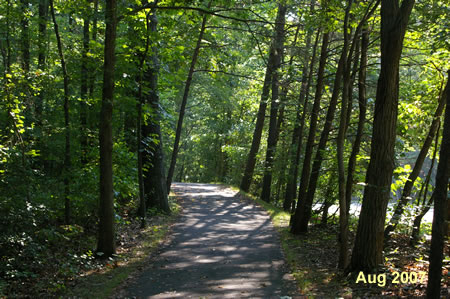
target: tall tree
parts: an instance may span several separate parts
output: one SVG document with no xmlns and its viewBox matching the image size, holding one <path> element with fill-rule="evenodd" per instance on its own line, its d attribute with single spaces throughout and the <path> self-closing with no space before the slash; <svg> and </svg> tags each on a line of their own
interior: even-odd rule
<svg viewBox="0 0 450 299">
<path fill-rule="evenodd" d="M 289 168 L 288 180 L 286 186 L 285 196 L 283 204 L 283 209 L 286 211 L 293 210 L 292 207 L 293 200 L 296 196 L 297 192 L 297 187 L 298 169 L 300 161 L 300 157 L 303 145 L 303 136 L 306 117 L 308 113 L 309 91 L 311 84 L 316 56 L 317 47 L 320 36 L 320 30 L 318 30 L 316 36 L 311 60 L 309 63 L 309 53 L 308 49 L 310 44 L 310 36 L 307 36 L 306 41 L 306 51 L 305 60 L 302 72 L 301 87 L 299 96 L 295 122 L 292 137 L 290 152 L 289 159 L 290 157 L 291 164 Z M 308 69 L 308 62 L 309 64 L 309 72 Z"/>
<path fill-rule="evenodd" d="M 410 14 L 415 0 L 403 0 L 400 7 L 398 0 L 381 0 L 381 67 L 377 87 L 374 115 L 370 160 L 366 176 L 366 183 L 355 243 L 349 268 L 350 271 L 371 271 L 383 262 L 382 254 L 384 225 L 386 214 L 386 210 L 390 194 L 391 183 L 394 166 L 394 150 L 396 135 L 396 129 L 398 109 L 399 71 L 399 62 L 403 46 L 403 42 Z"/>
<path fill-rule="evenodd" d="M 338 130 L 337 145 L 338 181 L 339 195 L 339 224 L 340 228 L 339 243 L 339 254 L 338 267 L 342 269 L 346 267 L 348 262 L 348 225 L 345 188 L 346 182 L 344 161 L 345 139 L 348 124 L 347 123 L 347 114 L 351 113 L 348 109 L 348 96 L 350 81 L 350 63 L 347 63 L 347 59 L 351 61 L 351 56 L 347 57 L 345 53 L 344 62 L 345 68 L 343 76 L 343 82 L 344 80 L 340 115 L 340 121 Z M 344 21 L 344 47 L 343 52 L 346 52 L 348 47 L 349 35 L 347 28 L 349 19 L 350 10 L 354 0 L 349 0 L 347 6 Z"/>
<path fill-rule="evenodd" d="M 348 218 L 351 202 L 351 200 L 354 182 L 354 174 L 356 167 L 356 158 L 359 153 L 366 119 L 367 106 L 366 85 L 367 59 L 367 54 L 369 43 L 369 33 L 367 28 L 362 29 L 361 44 L 361 50 L 360 65 L 358 73 L 358 101 L 359 111 L 358 122 L 355 139 L 352 146 L 352 150 L 349 159 L 347 169 L 346 191 L 345 192 L 346 200 L 347 216 Z"/>
<path fill-rule="evenodd" d="M 113 108 L 114 86 L 115 54 L 115 47 L 117 20 L 116 14 L 117 10 L 116 0 L 106 0 L 105 15 L 106 31 L 105 29 L 103 80 L 102 102 L 101 106 L 100 119 L 99 141 L 100 147 L 100 194 L 99 217 L 97 252 L 101 252 L 103 257 L 108 257 L 115 253 L 114 216 L 113 175 L 112 162 L 112 147 L 113 143 L 112 136 L 112 116 Z"/>
<path fill-rule="evenodd" d="M 284 40 L 285 32 L 284 28 L 285 22 L 285 18 L 287 7 L 283 2 L 279 2 L 276 20 L 275 37 L 273 44 L 274 52 L 274 64 L 272 74 L 272 81 L 271 79 L 272 86 L 271 105 L 270 112 L 269 129 L 267 143 L 267 147 L 262 191 L 261 195 L 261 199 L 267 202 L 270 202 L 271 191 L 273 160 L 275 155 L 279 123 L 281 123 L 281 119 L 277 118 L 278 112 L 279 101 L 278 97 L 279 93 L 279 82 L 280 78 L 279 70 L 281 65 L 284 47 Z"/>
<path fill-rule="evenodd" d="M 54 29 L 57 42 L 58 52 L 61 63 L 63 74 L 64 103 L 64 114 L 65 136 L 65 144 L 64 167 L 64 189 L 65 211 L 65 220 L 66 224 L 70 224 L 71 220 L 70 193 L 70 178 L 71 158 L 70 127 L 70 121 L 69 98 L 70 97 L 69 90 L 69 77 L 64 56 L 62 44 L 58 26 L 55 15 L 55 11 L 54 7 L 53 0 L 50 0 L 50 9 L 52 18 L 54 25 Z"/>
<path fill-rule="evenodd" d="M 48 9 L 49 4 L 47 0 L 39 0 L 39 17 L 38 40 L 38 67 L 42 72 L 45 68 L 46 54 L 46 43 L 45 45 L 47 27 Z M 35 103 L 35 111 L 36 121 L 39 127 L 41 127 L 42 117 L 42 111 L 45 91 L 43 87 L 39 92 L 38 100 Z"/>
<path fill-rule="evenodd" d="M 298 201 L 295 212 L 291 217 L 291 233 L 298 234 L 302 232 L 300 219 L 302 214 L 301 202 L 304 201 L 309 180 L 311 168 L 311 163 L 318 119 L 318 115 L 320 108 L 320 101 L 322 96 L 324 81 L 323 82 L 324 75 L 324 71 L 327 58 L 327 51 L 329 39 L 329 32 L 327 31 L 323 34 L 322 41 L 321 52 L 319 62 L 314 103 L 311 112 L 310 124 L 307 142 L 305 149 L 305 152 L 299 190 Z"/>
<path fill-rule="evenodd" d="M 24 72 L 27 73 L 30 71 L 30 45 L 29 22 L 29 0 L 21 0 L 21 39 L 22 61 L 22 67 Z"/>
<path fill-rule="evenodd" d="M 200 50 L 202 41 L 206 26 L 207 18 L 207 14 L 204 14 L 203 16 L 199 34 L 197 41 L 196 46 L 193 53 L 190 66 L 184 88 L 184 91 L 182 101 L 180 107 L 175 137 L 174 146 L 173 145 L 171 160 L 166 181 L 167 193 L 169 193 L 171 187 L 172 179 L 174 174 L 181 136 L 184 116 L 187 102 L 195 68 Z M 210 8 L 212 0 L 208 3 L 208 8 Z"/>
<path fill-rule="evenodd" d="M 80 86 L 80 99 L 81 97 L 80 106 L 80 135 L 81 157 L 81 161 L 84 165 L 87 161 L 87 157 L 86 159 L 88 143 L 87 136 L 87 102 L 86 104 L 88 93 L 88 81 L 89 77 L 88 70 L 88 59 L 90 36 L 90 21 L 89 14 L 85 14 L 83 22 L 83 36 L 82 43 L 83 47 L 81 53 L 81 62 L 80 77 L 81 81 Z"/>
<path fill-rule="evenodd" d="M 148 85 L 149 89 L 145 96 L 148 103 L 151 109 L 151 116 L 143 126 L 142 129 L 143 141 L 147 148 L 144 152 L 143 159 L 143 164 L 151 164 L 144 167 L 144 188 L 147 200 L 146 203 L 147 207 L 157 207 L 169 214 L 170 208 L 168 202 L 167 188 L 165 178 L 164 159 L 162 147 L 162 139 L 160 126 L 161 114 L 161 110 L 159 102 L 158 87 L 158 83 L 159 61 L 157 56 L 158 50 L 156 43 L 152 42 L 151 54 L 143 75 L 143 79 Z M 156 10 L 153 8 L 150 15 L 150 31 L 152 36 L 156 36 L 157 28 L 157 23 Z"/>
<path fill-rule="evenodd" d="M 309 180 L 308 186 L 306 191 L 306 195 L 302 201 L 299 201 L 299 232 L 307 232 L 308 226 L 312 211 L 312 205 L 314 198 L 322 162 L 324 158 L 324 153 L 331 129 L 337 105 L 338 98 L 341 90 L 341 84 L 344 77 L 346 77 L 348 82 L 351 70 L 349 65 L 347 63 L 347 57 L 352 57 L 358 42 L 354 37 L 350 47 L 349 46 L 349 36 L 344 36 L 344 45 L 339 59 L 334 81 L 332 95 L 329 103 L 324 126 L 321 134 L 320 139 L 314 159 Z M 376 3 L 375 6 L 368 6 L 365 14 L 360 21 L 358 25 L 354 36 L 356 36 L 360 33 L 362 26 L 373 13 L 378 5 Z M 351 3 L 348 4 L 345 14 L 347 19 L 350 13 Z M 347 96 L 348 88 L 344 88 L 343 97 L 347 102 Z M 345 133 L 346 127 L 346 119 L 344 121 L 341 133 Z M 348 30 L 348 24 L 344 24 L 344 32 Z M 345 182 L 345 176 L 341 179 Z M 344 110 L 344 112 L 347 119 L 347 114 Z M 345 190 L 341 192 L 344 194 Z"/>
<path fill-rule="evenodd" d="M 449 178 L 450 180 L 450 85 L 449 81 L 450 75 L 450 70 L 448 73 L 446 92 L 446 108 L 443 127 L 443 133 L 439 156 L 440 157 L 436 176 L 435 190 L 433 194 L 434 198 L 434 211 L 432 229 L 432 236 L 430 250 L 430 262 L 427 289 L 427 298 L 440 298 L 441 281 L 442 273 L 442 264 L 444 244 L 447 236 L 448 222 L 446 224 L 448 208 L 448 193 L 450 190 Z"/>
</svg>

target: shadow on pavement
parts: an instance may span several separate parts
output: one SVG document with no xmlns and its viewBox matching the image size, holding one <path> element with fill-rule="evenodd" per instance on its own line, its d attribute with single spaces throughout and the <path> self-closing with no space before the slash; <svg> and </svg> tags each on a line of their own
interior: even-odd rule
<svg viewBox="0 0 450 299">
<path fill-rule="evenodd" d="M 170 244 L 162 248 L 150 267 L 140 275 L 134 283 L 128 287 L 128 296 L 161 298 L 238 297 L 262 297 L 266 298 L 290 295 L 295 288 L 293 282 L 287 278 L 284 261 L 277 234 L 270 221 L 270 217 L 253 203 L 239 200 L 231 190 L 217 185 L 176 183 L 173 190 L 181 199 L 183 214 L 174 227 Z"/>
</svg>

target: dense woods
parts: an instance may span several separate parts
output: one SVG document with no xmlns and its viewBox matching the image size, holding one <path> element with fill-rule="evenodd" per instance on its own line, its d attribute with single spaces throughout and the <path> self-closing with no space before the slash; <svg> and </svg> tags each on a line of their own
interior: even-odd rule
<svg viewBox="0 0 450 299">
<path fill-rule="evenodd" d="M 447 285 L 450 256 L 448 244 L 450 212 L 450 86 L 448 82 L 450 54 L 449 2 L 438 0 L 276 0 L 205 0 L 180 1 L 164 0 L 102 1 L 94 0 L 7 0 L 0 2 L 0 297 L 60 295 L 67 291 L 66 282 L 94 267 L 95 259 L 106 263 L 117 257 L 117 248 L 123 245 L 118 232 L 137 226 L 143 229 L 153 217 L 167 217 L 177 209 L 174 197 L 169 195 L 173 182 L 220 183 L 236 187 L 290 213 L 289 233 L 296 239 L 332 227 L 337 237 L 337 270 L 342 276 L 387 271 L 386 248 L 406 246 L 425 248 L 427 255 L 416 260 L 426 260 L 427 296 L 437 299 Z"/>
</svg>

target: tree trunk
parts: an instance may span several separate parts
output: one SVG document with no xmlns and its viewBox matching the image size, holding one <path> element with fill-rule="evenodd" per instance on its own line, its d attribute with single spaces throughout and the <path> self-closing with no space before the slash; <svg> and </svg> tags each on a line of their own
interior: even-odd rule
<svg viewBox="0 0 450 299">
<path fill-rule="evenodd" d="M 92 66 L 89 70 L 90 75 L 89 78 L 89 98 L 92 99 L 94 94 L 95 89 L 96 69 L 92 60 L 91 62 Z M 94 0 L 94 7 L 92 25 L 92 31 L 91 29 L 92 35 L 92 41 L 96 42 L 97 38 L 97 28 L 98 8 L 98 0 Z"/>
<path fill-rule="evenodd" d="M 249 192 L 250 187 L 256 162 L 256 156 L 258 152 L 261 141 L 261 137 L 264 124 L 265 114 L 270 91 L 270 87 L 272 83 L 273 74 L 276 70 L 277 60 L 276 40 L 285 37 L 277 37 L 278 34 L 284 34 L 283 29 L 279 29 L 284 27 L 284 23 L 277 22 L 275 29 L 275 33 L 272 44 L 269 51 L 269 56 L 266 69 L 265 77 L 262 90 L 259 108 L 258 109 L 257 117 L 250 150 L 248 155 L 246 164 L 240 187 L 244 192 Z M 278 11 L 277 18 L 278 19 L 280 10 Z"/>
<path fill-rule="evenodd" d="M 21 0 L 21 14 L 22 12 L 21 19 L 21 39 L 22 61 L 22 66 L 23 70 L 27 75 L 30 70 L 30 47 L 29 24 L 29 1 L 27 0 Z"/>
<path fill-rule="evenodd" d="M 88 140 L 87 142 L 87 104 L 86 104 L 88 92 L 88 80 L 89 76 L 88 71 L 88 66 L 89 38 L 89 31 L 90 21 L 86 15 L 83 22 L 83 39 L 82 43 L 83 45 L 81 56 L 81 67 L 80 78 L 81 82 L 80 87 L 80 99 L 81 97 L 80 106 L 80 135 L 81 157 L 81 162 L 83 165 L 86 164 L 87 160 Z"/>
<path fill-rule="evenodd" d="M 348 49 L 348 36 L 344 42 L 344 47 L 341 54 L 335 76 L 332 94 L 327 112 L 324 128 L 323 128 L 313 164 L 305 199 L 298 205 L 299 215 L 298 231 L 301 233 L 307 232 L 312 210 L 312 205 L 320 172 L 321 165 L 323 160 L 323 156 L 331 129 L 334 116 L 337 106 L 337 102 L 340 90 L 341 81 L 342 81 L 344 75 L 349 83 L 350 68 L 347 68 L 347 57 L 351 57 L 355 49 L 357 42 L 357 38 L 353 39 L 350 49 Z M 371 8 L 369 7 L 366 13 L 356 28 L 355 35 L 359 34 L 363 24 L 365 23 L 367 19 L 374 11 L 377 6 Z M 344 88 L 344 93 L 348 92 L 348 88 Z M 344 119 L 344 125 L 343 130 L 347 126 Z M 349 10 L 345 12 L 347 16 L 350 13 Z M 345 93 L 344 98 L 348 100 L 347 95 Z M 345 175 L 343 179 L 345 183 Z"/>
<path fill-rule="evenodd" d="M 444 244 L 447 236 L 447 232 L 448 224 L 446 223 L 447 217 L 449 184 L 450 174 L 450 89 L 450 85 L 449 81 L 450 75 L 450 70 L 448 72 L 446 91 L 446 108 L 444 120 L 442 140 L 440 148 L 438 169 L 437 169 L 435 189 L 433 194 L 434 198 L 434 211 L 432 229 L 432 236 L 430 250 L 430 261 L 428 277 L 427 292 L 427 298 L 440 298 L 441 281 L 442 273 L 442 264 Z"/>
<path fill-rule="evenodd" d="M 273 59 L 273 51 L 271 48 L 265 75 L 261 97 L 256 120 L 255 127 L 253 135 L 251 147 L 248 155 L 246 164 L 242 180 L 239 188 L 245 192 L 249 192 L 250 187 L 256 162 L 256 156 L 258 152 L 261 140 L 262 131 L 264 125 L 265 113 L 267 106 L 267 101 L 269 96 L 272 73 L 273 67 L 271 62 Z"/>
<path fill-rule="evenodd" d="M 151 106 L 152 116 L 142 128 L 143 138 L 147 139 L 151 138 L 152 142 L 145 142 L 149 148 L 144 153 L 143 159 L 144 165 L 147 161 L 151 166 L 147 166 L 144 170 L 144 188 L 147 201 L 147 207 L 157 207 L 166 213 L 170 213 L 170 208 L 168 202 L 168 194 L 167 190 L 162 147 L 162 140 L 160 126 L 161 114 L 157 87 L 158 83 L 159 62 L 157 55 L 157 48 L 155 44 L 151 49 L 151 54 L 149 64 L 144 73 L 144 81 L 149 84 L 149 91 L 147 95 L 147 103 Z M 155 10 L 153 9 L 150 16 L 150 29 L 153 35 L 157 33 L 157 20 Z"/>
<path fill-rule="evenodd" d="M 354 178 L 354 174 L 356 166 L 356 158 L 359 153 L 366 119 L 367 104 L 366 87 L 367 54 L 368 47 L 369 43 L 369 34 L 367 28 L 363 30 L 361 40 L 361 55 L 359 72 L 358 77 L 358 96 L 359 112 L 359 116 L 356 134 L 351 153 L 349 159 L 347 172 L 346 189 L 346 197 L 347 217 L 349 216 L 349 212 L 350 208 L 353 190 Z"/>
<path fill-rule="evenodd" d="M 206 26 L 207 16 L 208 15 L 204 14 L 196 46 L 194 50 L 187 79 L 185 83 L 185 87 L 183 96 L 180 108 L 178 121 L 177 123 L 175 139 L 172 154 L 170 165 L 168 172 L 166 184 L 167 188 L 167 193 L 171 192 L 170 191 L 173 176 L 175 169 L 181 135 L 183 122 L 187 101 L 195 67 L 198 57 L 202 41 Z M 211 0 L 208 5 L 208 9 L 211 4 Z"/>
<path fill-rule="evenodd" d="M 38 68 L 43 72 L 45 68 L 46 56 L 46 37 L 47 25 L 48 9 L 48 5 L 49 5 L 47 0 L 39 0 L 39 20 L 38 43 Z M 35 101 L 35 112 L 36 122 L 39 128 L 43 127 L 42 126 L 42 113 L 45 90 L 43 85 L 40 91 L 39 90 L 39 95 L 37 101 Z"/>
<path fill-rule="evenodd" d="M 50 0 L 50 7 L 57 43 L 58 49 L 58 53 L 61 61 L 61 65 L 63 73 L 64 93 L 64 103 L 65 137 L 65 145 L 64 168 L 64 187 L 65 209 L 65 223 L 70 224 L 71 213 L 70 200 L 70 171 L 71 165 L 70 146 L 71 148 L 70 139 L 70 135 L 69 92 L 69 79 L 67 71 L 66 64 L 64 57 L 61 39 L 60 37 L 58 25 L 56 21 L 55 13 L 54 9 L 53 0 Z"/>
<path fill-rule="evenodd" d="M 291 232 L 295 234 L 301 233 L 300 224 L 301 208 L 301 204 L 305 199 L 306 191 L 309 181 L 311 166 L 311 161 L 318 119 L 318 115 L 320 108 L 320 102 L 323 90 L 324 81 L 323 81 L 325 65 L 327 58 L 327 50 L 328 46 L 329 32 L 324 32 L 322 39 L 321 53 L 319 61 L 319 67 L 317 77 L 316 89 L 314 102 L 311 113 L 309 132 L 308 138 L 305 150 L 305 154 L 304 158 L 298 198 L 298 203 L 294 215 L 291 216 Z"/>
<path fill-rule="evenodd" d="M 433 203 L 434 198 L 435 197 L 431 196 L 428 202 L 422 208 L 420 212 L 414 219 L 413 223 L 413 227 L 410 238 L 410 244 L 411 246 L 415 246 L 419 240 L 419 236 L 420 232 L 421 222 L 423 218 L 428 212 L 431 207 L 432 202 Z"/>
<path fill-rule="evenodd" d="M 340 122 L 338 131 L 337 144 L 338 179 L 339 197 L 339 225 L 340 229 L 339 236 L 339 253 L 338 268 L 343 269 L 347 266 L 348 260 L 348 224 L 345 188 L 346 186 L 346 182 L 344 161 L 345 139 L 348 124 L 347 123 L 347 114 L 352 112 L 348 110 L 348 97 L 350 81 L 350 73 L 351 75 L 350 65 L 346 61 L 351 59 L 351 52 L 348 58 L 347 56 L 347 52 L 349 37 L 347 28 L 350 10 L 353 2 L 353 0 L 348 0 L 344 22 L 344 37 L 343 60 L 345 68 L 343 75 L 343 88 L 340 117 Z"/>
<path fill-rule="evenodd" d="M 114 210 L 112 157 L 112 118 L 113 106 L 114 84 L 115 56 L 116 24 L 116 0 L 106 0 L 105 17 L 106 26 L 105 35 L 104 60 L 104 69 L 102 99 L 100 118 L 99 143 L 100 147 L 100 194 L 99 221 L 97 251 L 103 253 L 102 257 L 108 257 L 115 253 L 114 218 Z"/>
<path fill-rule="evenodd" d="M 427 136 L 417 158 L 412 171 L 409 175 L 403 189 L 402 194 L 394 211 L 393 215 L 384 231 L 384 235 L 385 241 L 387 241 L 390 233 L 394 231 L 399 222 L 404 211 L 405 206 L 410 198 L 414 183 L 418 176 L 422 167 L 434 137 L 436 134 L 442 113 L 444 109 L 445 105 L 447 89 L 445 89 L 443 93 L 441 93 L 439 100 L 438 106 L 436 110 Z"/>
<path fill-rule="evenodd" d="M 424 182 L 422 184 L 421 188 L 417 197 L 417 205 L 419 205 L 423 194 L 422 206 L 423 206 L 421 211 L 415 218 L 413 222 L 413 228 L 410 239 L 410 245 L 415 246 L 419 239 L 420 227 L 422 219 L 429 210 L 434 200 L 433 194 L 430 198 L 427 203 L 428 187 L 430 186 L 430 182 L 437 154 L 438 149 L 439 135 L 440 125 L 439 123 L 435 139 L 435 145 L 433 153 L 432 161 Z"/>
<path fill-rule="evenodd" d="M 312 210 L 312 205 L 316 188 L 318 178 L 323 157 L 323 150 L 325 149 L 328 139 L 337 105 L 337 101 L 341 87 L 342 76 L 346 62 L 346 58 L 347 50 L 345 45 L 339 60 L 334 82 L 332 96 L 328 108 L 325 123 L 321 135 L 319 143 L 310 173 L 310 177 L 308 183 L 307 191 L 300 191 L 300 193 L 305 193 L 302 199 L 299 198 L 296 214 L 298 213 L 297 233 L 306 233 L 308 229 L 308 225 Z M 302 174 L 302 181 L 303 179 L 303 172 Z M 302 189 L 301 185 L 300 189 Z"/>
<path fill-rule="evenodd" d="M 138 213 L 141 218 L 141 223 L 140 227 L 145 229 L 146 223 L 146 209 L 147 211 L 146 202 L 144 185 L 143 174 L 143 152 L 142 127 L 142 107 L 145 103 L 143 96 L 143 67 L 147 57 L 150 41 L 150 30 L 149 17 L 147 14 L 146 19 L 146 29 L 147 29 L 145 49 L 144 53 L 140 53 L 141 55 L 139 63 L 139 73 L 137 81 L 138 85 L 137 106 L 137 117 L 136 130 L 137 134 L 136 138 L 137 158 L 138 182 L 139 194 L 139 209 Z"/>
<path fill-rule="evenodd" d="M 330 175 L 328 181 L 327 188 L 325 193 L 325 197 L 324 201 L 322 214 L 321 221 L 321 226 L 325 227 L 327 226 L 328 214 L 329 207 L 333 204 L 333 200 L 332 197 L 333 193 L 333 189 L 335 186 L 336 176 L 331 174 Z M 333 169 L 330 171 L 334 171 Z"/>
<path fill-rule="evenodd" d="M 387 204 L 390 196 L 390 190 L 394 165 L 394 152 L 398 107 L 399 60 L 401 55 L 403 42 L 410 13 L 414 4 L 414 0 L 403 0 L 400 8 L 397 0 L 381 0 L 381 68 L 377 86 L 375 106 L 370 160 L 366 176 L 366 184 L 356 237 L 349 271 L 371 271 L 383 262 L 382 252 L 383 246 L 383 235 Z"/>
<path fill-rule="evenodd" d="M 288 176 L 288 181 L 286 186 L 285 197 L 283 204 L 283 209 L 286 211 L 290 211 L 293 199 L 295 198 L 297 191 L 297 187 L 298 169 L 303 142 L 303 136 L 305 120 L 308 113 L 309 87 L 310 89 L 316 55 L 316 51 L 320 34 L 320 30 L 318 30 L 313 48 L 313 52 L 308 73 L 309 51 L 307 50 L 302 75 L 301 89 L 297 109 L 296 117 L 289 156 L 291 163 Z M 308 36 L 306 40 L 306 50 L 309 49 L 310 37 Z"/>
<path fill-rule="evenodd" d="M 279 81 L 279 67 L 280 69 L 283 54 L 284 34 L 285 36 L 284 28 L 286 11 L 287 9 L 286 5 L 280 4 L 278 7 L 278 11 L 276 21 L 276 31 L 273 46 L 275 50 L 273 70 L 272 73 L 272 88 L 271 105 L 269 125 L 269 132 L 267 142 L 267 147 L 262 191 L 261 195 L 261 199 L 267 202 L 270 202 L 271 196 L 271 190 L 273 161 L 276 151 L 277 139 L 277 123 L 280 119 L 277 120 L 278 109 Z"/>
</svg>

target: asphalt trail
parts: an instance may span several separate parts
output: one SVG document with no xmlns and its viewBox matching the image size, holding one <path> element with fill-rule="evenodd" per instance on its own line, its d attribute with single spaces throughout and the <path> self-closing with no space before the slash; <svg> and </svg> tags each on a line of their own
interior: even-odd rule
<svg viewBox="0 0 450 299">
<path fill-rule="evenodd" d="M 286 266 L 280 246 L 278 234 L 272 225 L 267 213 L 249 201 L 244 201 L 235 197 L 235 192 L 217 185 L 175 183 L 173 187 L 175 192 L 182 197 L 181 204 L 183 208 L 182 215 L 173 229 L 171 242 L 161 248 L 157 256 L 151 261 L 151 265 L 126 287 L 126 297 L 147 298 L 278 298 L 284 296 L 291 296 L 295 291 L 294 283 L 287 273 Z"/>
</svg>

